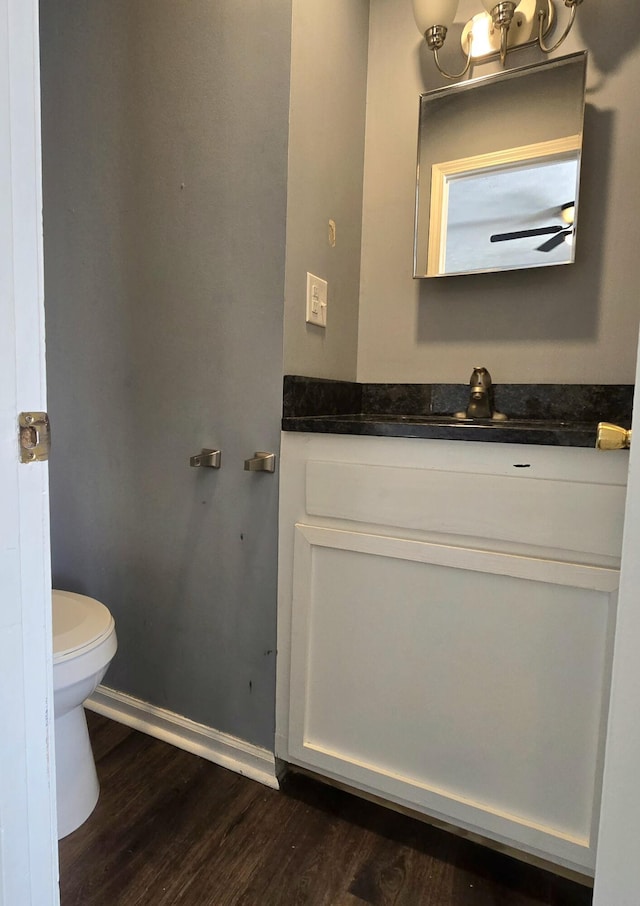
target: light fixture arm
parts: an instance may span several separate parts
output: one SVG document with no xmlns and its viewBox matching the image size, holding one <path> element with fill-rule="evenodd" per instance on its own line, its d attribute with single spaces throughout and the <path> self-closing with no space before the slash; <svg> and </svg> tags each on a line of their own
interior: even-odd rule
<svg viewBox="0 0 640 906">
<path fill-rule="evenodd" d="M 500 30 L 500 59 L 503 66 L 505 66 L 508 47 L 508 34 L 517 4 L 514 0 L 500 0 L 493 8 L 491 14 L 494 27 Z"/>
<path fill-rule="evenodd" d="M 572 28 L 576 17 L 577 7 L 583 0 L 565 0 L 565 5 L 570 7 L 570 19 L 564 31 L 558 40 L 552 46 L 547 46 L 544 41 L 544 21 L 546 17 L 546 13 L 542 9 L 538 14 L 538 21 L 539 25 L 538 34 L 538 42 L 541 49 L 546 53 L 550 53 L 556 50 L 565 40 Z"/>
<path fill-rule="evenodd" d="M 434 60 L 439 71 L 443 76 L 451 80 L 462 78 L 468 71 L 471 65 L 472 35 L 470 32 L 468 42 L 468 52 L 465 66 L 461 72 L 453 74 L 446 71 L 440 64 L 438 56 L 438 47 L 433 47 Z"/>
<path fill-rule="evenodd" d="M 502 66 L 504 67 L 506 62 L 507 52 L 508 47 L 507 42 L 508 35 L 509 29 L 509 25 L 503 25 L 501 29 L 500 58 Z"/>
</svg>

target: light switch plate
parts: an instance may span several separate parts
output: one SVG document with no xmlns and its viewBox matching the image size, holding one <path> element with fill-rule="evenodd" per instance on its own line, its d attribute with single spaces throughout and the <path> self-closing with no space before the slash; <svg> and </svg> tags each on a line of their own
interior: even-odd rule
<svg viewBox="0 0 640 906">
<path fill-rule="evenodd" d="M 306 313 L 306 322 L 322 327 L 326 327 L 327 309 L 327 292 L 328 286 L 327 281 L 307 272 Z"/>
</svg>

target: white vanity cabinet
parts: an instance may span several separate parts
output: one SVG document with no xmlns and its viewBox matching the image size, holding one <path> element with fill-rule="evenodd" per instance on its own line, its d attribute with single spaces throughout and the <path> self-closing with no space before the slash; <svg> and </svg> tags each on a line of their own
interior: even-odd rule
<svg viewBox="0 0 640 906">
<path fill-rule="evenodd" d="M 286 762 L 537 857 L 587 874 L 593 871 L 628 456 L 583 449 L 414 439 L 283 433 L 281 473 L 279 626 L 276 755 Z"/>
</svg>

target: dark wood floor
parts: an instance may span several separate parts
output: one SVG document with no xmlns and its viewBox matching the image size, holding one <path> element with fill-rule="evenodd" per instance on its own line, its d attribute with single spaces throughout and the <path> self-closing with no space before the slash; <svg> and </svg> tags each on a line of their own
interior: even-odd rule
<svg viewBox="0 0 640 906">
<path fill-rule="evenodd" d="M 592 902 L 590 890 L 409 818 L 302 777 L 289 777 L 283 791 L 275 791 L 92 713 L 87 714 L 102 788 L 97 809 L 84 825 L 60 843 L 61 906 L 175 906 L 364 906 L 543 906 L 587 906 Z"/>
</svg>

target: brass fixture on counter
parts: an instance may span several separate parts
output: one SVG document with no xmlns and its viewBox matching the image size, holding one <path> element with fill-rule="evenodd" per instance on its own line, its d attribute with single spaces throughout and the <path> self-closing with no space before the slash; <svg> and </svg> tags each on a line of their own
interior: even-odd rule
<svg viewBox="0 0 640 906">
<path fill-rule="evenodd" d="M 632 429 L 625 429 L 617 425 L 605 422 L 599 422 L 597 429 L 596 449 L 608 451 L 609 450 L 628 449 L 631 445 L 632 433 Z"/>
</svg>

